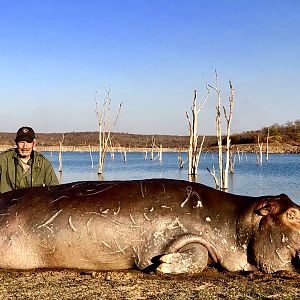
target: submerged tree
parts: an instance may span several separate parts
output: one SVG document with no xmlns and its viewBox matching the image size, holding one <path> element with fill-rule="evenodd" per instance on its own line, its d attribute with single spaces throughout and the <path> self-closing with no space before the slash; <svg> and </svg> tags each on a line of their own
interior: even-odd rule
<svg viewBox="0 0 300 300">
<path fill-rule="evenodd" d="M 63 139 L 59 141 L 59 151 L 58 155 L 59 167 L 59 172 L 62 173 L 63 169 L 62 159 L 63 145 L 64 139 L 65 137 L 63 133 L 62 138 Z"/>
<path fill-rule="evenodd" d="M 264 141 L 260 142 L 260 138 L 258 134 L 257 141 L 258 149 L 257 153 L 256 158 L 257 165 L 262 165 L 262 160 L 263 162 L 262 158 L 263 146 L 263 142 Z"/>
<path fill-rule="evenodd" d="M 216 129 L 218 144 L 218 151 L 219 173 L 219 181 L 217 178 L 214 167 L 213 171 L 209 171 L 213 177 L 216 184 L 216 188 L 220 188 L 222 190 L 227 191 L 228 187 L 228 177 L 230 162 L 231 141 L 230 134 L 231 130 L 232 114 L 232 110 L 234 101 L 235 93 L 231 80 L 229 80 L 229 87 L 230 91 L 229 102 L 229 115 L 227 112 L 225 107 L 223 105 L 223 111 L 226 122 L 226 136 L 225 155 L 226 153 L 225 160 L 225 167 L 223 164 L 223 148 L 222 139 L 221 116 L 221 91 L 219 88 L 217 72 L 215 71 L 216 82 L 216 86 L 209 85 L 209 87 L 213 89 L 217 94 L 216 120 Z"/>
<path fill-rule="evenodd" d="M 115 126 L 119 117 L 123 101 L 120 103 L 118 111 L 112 123 L 111 118 L 111 88 L 105 88 L 106 94 L 103 101 L 102 110 L 99 110 L 98 105 L 98 96 L 97 92 L 95 98 L 96 106 L 96 110 L 95 110 L 98 121 L 99 131 L 99 159 L 98 174 L 102 174 L 103 172 L 104 163 L 110 140 L 111 136 L 111 132 Z"/>
<path fill-rule="evenodd" d="M 266 146 L 266 161 L 270 160 L 269 159 L 269 140 L 270 136 L 269 131 L 269 127 L 267 130 Z"/>
<path fill-rule="evenodd" d="M 207 100 L 209 95 L 209 90 L 206 85 L 207 90 L 207 94 L 201 106 L 199 102 L 197 105 L 197 93 L 195 89 L 194 91 L 193 104 L 191 111 L 192 111 L 192 118 L 191 120 L 189 116 L 187 111 L 186 116 L 188 120 L 189 128 L 190 140 L 189 144 L 188 157 L 188 174 L 191 176 L 197 176 L 198 171 L 198 167 L 200 156 L 205 138 L 205 136 L 204 135 L 199 149 L 198 144 L 198 132 L 197 134 L 198 128 L 198 115 L 201 110 L 202 110 L 203 106 Z"/>
</svg>

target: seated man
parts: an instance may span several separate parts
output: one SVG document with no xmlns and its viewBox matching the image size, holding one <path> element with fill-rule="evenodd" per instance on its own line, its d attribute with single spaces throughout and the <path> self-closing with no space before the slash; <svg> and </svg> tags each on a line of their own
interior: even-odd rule
<svg viewBox="0 0 300 300">
<path fill-rule="evenodd" d="M 47 186 L 59 184 L 57 177 L 49 160 L 40 153 L 33 150 L 36 144 L 35 134 L 33 129 L 29 127 L 22 127 L 18 130 L 15 141 L 17 146 L 18 147 L 9 149 L 0 154 L 0 193 L 2 193 L 21 188 L 36 186 Z"/>
</svg>

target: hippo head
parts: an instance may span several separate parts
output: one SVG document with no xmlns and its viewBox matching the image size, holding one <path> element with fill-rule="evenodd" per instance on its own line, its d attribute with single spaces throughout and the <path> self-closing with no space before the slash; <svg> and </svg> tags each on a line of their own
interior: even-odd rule
<svg viewBox="0 0 300 300">
<path fill-rule="evenodd" d="M 272 197 L 262 198 L 257 202 L 251 205 L 243 215 L 239 223 L 240 227 L 238 231 L 239 242 L 244 248 L 247 247 L 249 262 L 262 271 L 270 273 L 282 270 L 299 270 L 300 260 L 300 207 L 291 201 L 288 196 L 283 194 L 278 196 Z"/>
</svg>

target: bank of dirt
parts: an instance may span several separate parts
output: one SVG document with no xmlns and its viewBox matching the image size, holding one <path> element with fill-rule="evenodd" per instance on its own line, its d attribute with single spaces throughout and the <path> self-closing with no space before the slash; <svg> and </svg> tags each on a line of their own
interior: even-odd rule
<svg viewBox="0 0 300 300">
<path fill-rule="evenodd" d="M 238 273 L 220 272 L 214 269 L 207 269 L 202 274 L 195 276 L 180 275 L 164 276 L 153 274 L 147 274 L 137 271 L 89 272 L 81 272 L 74 270 L 50 270 L 22 272 L 0 270 L 0 299 L 123 299 L 239 299 L 300 299 L 300 276 L 296 273 L 282 272 L 274 274 L 252 273 Z"/>
</svg>

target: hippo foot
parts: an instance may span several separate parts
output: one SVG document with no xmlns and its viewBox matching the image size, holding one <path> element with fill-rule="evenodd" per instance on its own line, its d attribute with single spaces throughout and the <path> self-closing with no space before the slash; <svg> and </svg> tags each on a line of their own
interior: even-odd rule
<svg viewBox="0 0 300 300">
<path fill-rule="evenodd" d="M 187 245 L 181 249 L 177 252 L 163 255 L 160 259 L 161 264 L 155 269 L 159 273 L 167 274 L 194 273 L 198 273 L 202 271 L 207 267 L 208 257 L 208 251 L 203 245 L 199 244 L 190 244 L 192 245 Z"/>
</svg>

